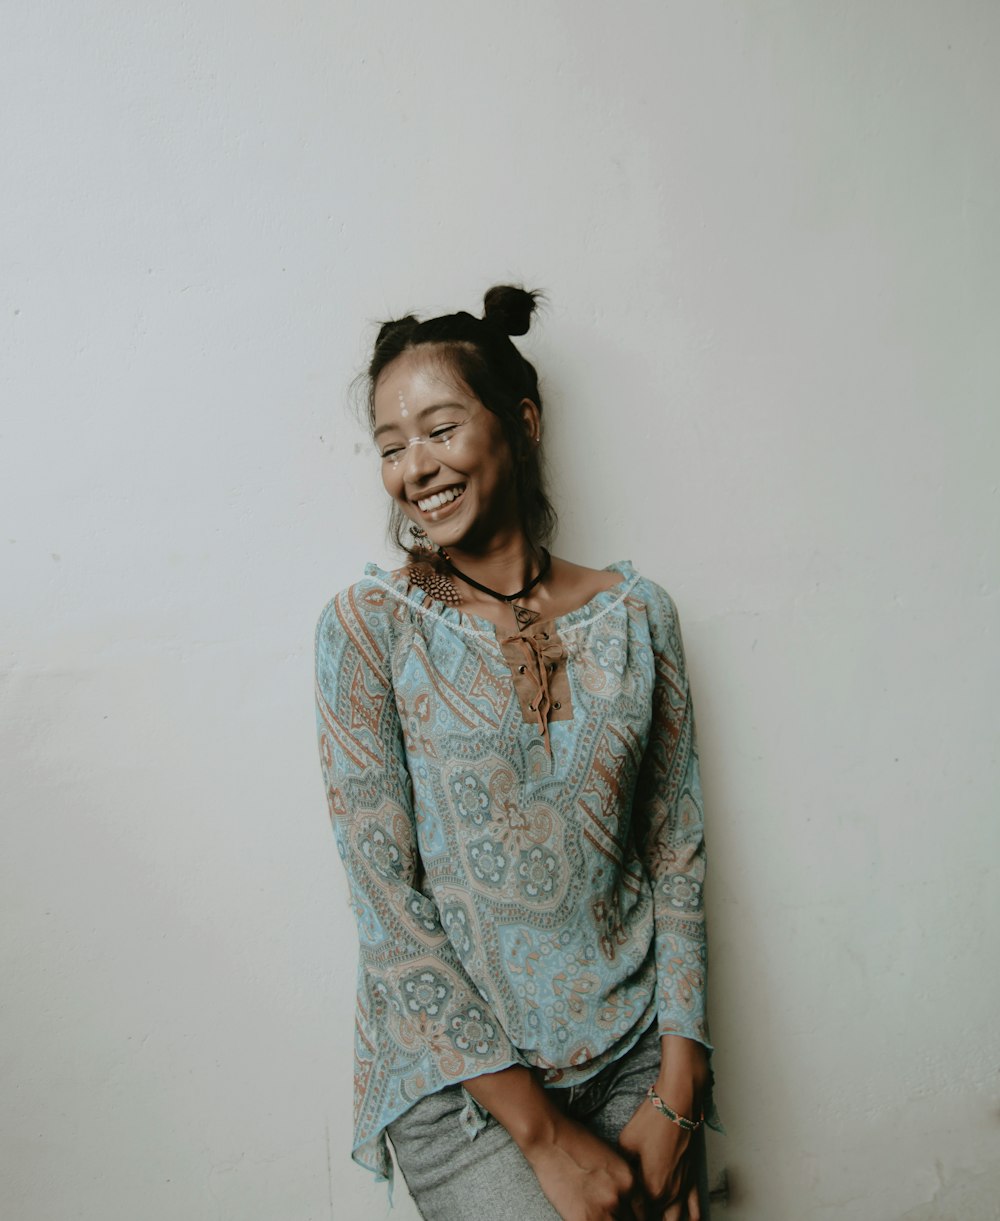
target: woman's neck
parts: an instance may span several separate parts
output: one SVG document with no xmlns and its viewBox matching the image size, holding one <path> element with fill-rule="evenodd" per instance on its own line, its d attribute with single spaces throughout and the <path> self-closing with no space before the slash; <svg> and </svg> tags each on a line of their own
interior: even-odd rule
<svg viewBox="0 0 1000 1221">
<path fill-rule="evenodd" d="M 533 546 L 522 532 L 518 532 L 493 538 L 486 547 L 471 552 L 458 548 L 447 548 L 447 553 L 455 567 L 481 584 L 501 594 L 513 593 L 528 583 L 537 572 L 541 559 L 541 549 Z"/>
</svg>

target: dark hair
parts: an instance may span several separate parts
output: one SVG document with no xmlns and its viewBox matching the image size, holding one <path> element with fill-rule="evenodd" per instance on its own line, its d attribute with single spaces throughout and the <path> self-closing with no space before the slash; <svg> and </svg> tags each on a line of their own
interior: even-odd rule
<svg viewBox="0 0 1000 1221">
<path fill-rule="evenodd" d="M 484 297 L 484 316 L 481 320 L 464 311 L 421 321 L 412 315 L 381 324 L 367 372 L 367 408 L 369 427 L 375 429 L 375 389 L 382 372 L 405 351 L 422 346 L 435 346 L 444 360 L 486 408 L 497 417 L 513 458 L 518 502 L 525 534 L 532 543 L 543 545 L 552 541 L 557 517 L 546 491 L 541 445 L 529 444 L 519 407 L 524 399 L 529 399 L 542 409 L 537 373 L 508 337 L 526 334 L 541 293 L 503 284 L 490 288 Z M 413 553 L 403 537 L 407 522 L 397 504 L 392 506 L 388 534 L 403 551 Z"/>
</svg>

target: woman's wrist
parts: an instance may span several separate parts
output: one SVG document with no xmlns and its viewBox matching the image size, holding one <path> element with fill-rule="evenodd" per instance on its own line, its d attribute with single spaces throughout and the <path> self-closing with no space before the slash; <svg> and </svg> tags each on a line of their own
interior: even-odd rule
<svg viewBox="0 0 1000 1221">
<path fill-rule="evenodd" d="M 666 1035 L 661 1038 L 661 1065 L 654 1087 L 657 1094 L 673 1109 L 680 1114 L 692 1119 L 700 1119 L 703 1100 L 707 1093 L 711 1080 L 711 1072 L 706 1048 L 700 1042 L 676 1035 Z"/>
<path fill-rule="evenodd" d="M 653 1086 L 648 1088 L 647 1098 L 655 1109 L 674 1125 L 687 1132 L 695 1132 L 701 1127 L 703 1120 L 702 1108 L 693 1106 L 686 1109 L 692 1113 L 688 1114 L 681 1113 L 669 1106 L 660 1096 Z"/>
</svg>

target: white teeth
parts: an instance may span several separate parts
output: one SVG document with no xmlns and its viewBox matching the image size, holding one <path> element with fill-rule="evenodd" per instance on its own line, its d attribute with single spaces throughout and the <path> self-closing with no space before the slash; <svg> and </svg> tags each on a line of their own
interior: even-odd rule
<svg viewBox="0 0 1000 1221">
<path fill-rule="evenodd" d="M 416 502 L 421 511 L 425 512 L 429 512 L 448 504 L 464 491 L 464 484 L 456 488 L 451 488 L 422 500 Z"/>
</svg>

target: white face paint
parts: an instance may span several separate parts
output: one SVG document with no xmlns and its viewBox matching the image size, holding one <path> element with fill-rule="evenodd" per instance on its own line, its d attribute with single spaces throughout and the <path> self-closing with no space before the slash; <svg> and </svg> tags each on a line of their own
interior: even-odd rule
<svg viewBox="0 0 1000 1221">
<path fill-rule="evenodd" d="M 400 407 L 400 414 L 403 419 L 408 418 L 409 412 L 402 392 L 400 390 L 398 396 Z"/>
<path fill-rule="evenodd" d="M 447 438 L 420 436 L 412 437 L 405 444 L 405 448 L 393 450 L 383 461 L 389 461 L 395 471 L 408 449 L 420 445 L 441 445 L 442 439 L 447 450 L 451 448 L 450 434 Z"/>
</svg>

